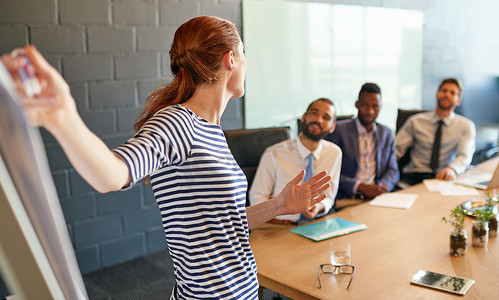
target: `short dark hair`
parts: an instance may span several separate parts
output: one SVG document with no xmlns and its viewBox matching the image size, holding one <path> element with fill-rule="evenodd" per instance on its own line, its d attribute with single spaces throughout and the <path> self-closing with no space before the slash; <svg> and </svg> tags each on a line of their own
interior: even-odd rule
<svg viewBox="0 0 499 300">
<path fill-rule="evenodd" d="M 442 87 L 444 84 L 448 84 L 449 83 L 454 84 L 458 87 L 460 94 L 459 96 L 461 97 L 463 92 L 463 85 L 460 79 L 456 78 L 445 78 L 440 84 L 438 90 L 439 91 Z"/>
<path fill-rule="evenodd" d="M 379 86 L 375 83 L 371 83 L 369 82 L 364 84 L 363 84 L 360 91 L 358 96 L 358 100 L 360 100 L 362 92 L 363 93 L 374 93 L 382 95 L 381 94 L 381 90 Z"/>
<path fill-rule="evenodd" d="M 328 98 L 319 98 L 311 102 L 307 108 L 306 112 L 308 112 L 312 104 L 318 101 L 322 101 L 327 103 L 331 105 L 335 108 L 333 101 Z M 333 117 L 333 122 L 337 121 L 336 120 L 336 112 L 335 110 L 335 115 Z"/>
</svg>

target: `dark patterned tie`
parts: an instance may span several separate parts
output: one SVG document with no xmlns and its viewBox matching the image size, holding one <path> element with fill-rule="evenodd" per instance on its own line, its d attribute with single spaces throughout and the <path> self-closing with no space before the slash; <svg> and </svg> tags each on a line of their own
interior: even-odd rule
<svg viewBox="0 0 499 300">
<path fill-rule="evenodd" d="M 435 137 L 431 156 L 430 167 L 433 171 L 437 170 L 439 166 L 439 158 L 441 141 L 442 131 L 442 125 L 445 123 L 441 120 L 438 121 L 438 126 L 435 135 Z"/>
</svg>

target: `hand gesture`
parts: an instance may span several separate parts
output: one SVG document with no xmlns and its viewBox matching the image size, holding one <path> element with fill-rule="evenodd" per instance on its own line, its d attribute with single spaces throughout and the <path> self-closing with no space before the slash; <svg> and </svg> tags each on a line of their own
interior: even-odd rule
<svg viewBox="0 0 499 300">
<path fill-rule="evenodd" d="M 303 169 L 296 177 L 287 184 L 277 198 L 280 203 L 281 210 L 280 214 L 289 214 L 304 213 L 311 207 L 317 203 L 325 199 L 327 195 L 321 194 L 330 187 L 331 176 L 327 175 L 327 171 L 323 171 L 316 175 L 306 182 L 301 183 L 305 175 L 305 171 Z"/>
</svg>

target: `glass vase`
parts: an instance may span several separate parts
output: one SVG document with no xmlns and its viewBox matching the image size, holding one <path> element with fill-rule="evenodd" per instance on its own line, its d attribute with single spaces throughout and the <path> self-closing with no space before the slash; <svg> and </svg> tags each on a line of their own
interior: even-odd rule
<svg viewBox="0 0 499 300">
<path fill-rule="evenodd" d="M 454 229 L 452 231 L 451 229 L 450 240 L 450 254 L 453 256 L 461 256 L 465 254 L 467 249 L 467 242 L 468 238 L 467 231 L 463 229 L 460 232 Z"/>
<path fill-rule="evenodd" d="M 488 242 L 489 232 L 488 222 L 482 222 L 478 220 L 474 220 L 472 223 L 472 245 L 476 247 L 486 247 Z"/>
</svg>

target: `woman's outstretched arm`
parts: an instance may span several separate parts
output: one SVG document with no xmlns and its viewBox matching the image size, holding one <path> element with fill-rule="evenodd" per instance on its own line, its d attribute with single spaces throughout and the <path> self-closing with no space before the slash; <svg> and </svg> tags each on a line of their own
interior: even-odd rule
<svg viewBox="0 0 499 300">
<path fill-rule="evenodd" d="M 102 140 L 92 133 L 84 123 L 77 111 L 76 106 L 68 85 L 61 76 L 43 57 L 34 46 L 25 46 L 25 55 L 29 59 L 41 86 L 41 93 L 32 97 L 26 97 L 18 73 L 19 68 L 23 67 L 25 63 L 24 59 L 6 54 L 2 56 L 2 61 L 9 71 L 14 80 L 17 89 L 21 96 L 20 101 L 29 122 L 33 125 L 44 127 L 55 137 L 75 169 L 93 188 L 100 192 L 116 191 L 131 181 L 127 165 L 109 149 Z"/>
</svg>

